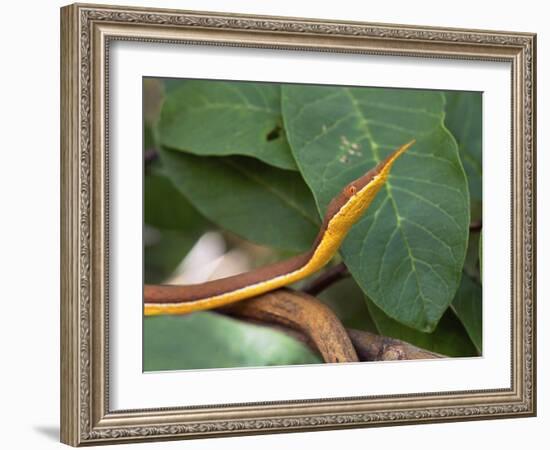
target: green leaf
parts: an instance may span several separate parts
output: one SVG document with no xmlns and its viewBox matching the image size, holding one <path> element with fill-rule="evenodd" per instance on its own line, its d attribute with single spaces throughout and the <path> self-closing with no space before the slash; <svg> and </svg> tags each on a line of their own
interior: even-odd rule
<svg viewBox="0 0 550 450">
<path fill-rule="evenodd" d="M 311 246 L 319 227 L 319 217 L 310 192 L 298 172 L 286 171 L 266 165 L 252 158 L 236 157 L 198 157 L 194 155 L 163 149 L 160 155 L 167 173 L 175 185 L 203 215 L 222 228 L 233 232 L 247 240 L 285 250 L 302 251 Z"/>
<path fill-rule="evenodd" d="M 464 273 L 459 288 L 451 306 L 454 311 L 463 324 L 469 336 L 480 354 L 482 350 L 482 289 L 480 285 Z"/>
<path fill-rule="evenodd" d="M 462 161 L 468 178 L 470 194 L 473 200 L 482 201 L 482 94 L 479 92 L 447 91 L 445 94 L 446 98 L 446 110 L 445 124 L 457 140 Z"/>
<path fill-rule="evenodd" d="M 153 235 L 153 242 L 145 246 L 144 251 L 144 273 L 145 283 L 150 284 L 156 284 L 165 281 L 174 271 L 194 245 L 198 237 L 190 233 L 183 231 L 146 229 L 149 233 Z"/>
<path fill-rule="evenodd" d="M 391 317 L 418 330 L 432 331 L 452 300 L 459 284 L 467 243 L 469 216 L 469 204 L 467 182 L 458 154 L 455 141 L 443 125 L 443 97 L 441 93 L 429 91 L 388 89 L 297 86 L 283 86 L 283 112 L 289 141 L 300 170 L 311 189 L 321 211 L 325 210 L 328 203 L 347 183 L 363 174 L 396 148 L 415 138 L 417 143 L 397 161 L 388 180 L 365 215 L 352 229 L 341 249 L 342 256 L 353 276 L 367 295 Z"/>
<path fill-rule="evenodd" d="M 209 312 L 200 312 L 182 316 L 166 316 L 148 317 L 144 319 L 144 328 L 143 365 L 145 371 L 220 368 L 322 363 L 321 359 L 302 343 L 278 331 L 265 327 L 250 324 Z"/>
<path fill-rule="evenodd" d="M 162 229 L 184 231 L 197 237 L 201 235 L 207 229 L 208 225 L 207 221 L 203 218 L 191 204 L 174 186 L 170 180 L 165 176 L 156 173 L 145 176 L 144 183 L 144 222 L 153 226 Z"/>
<path fill-rule="evenodd" d="M 283 130 L 280 106 L 280 86 L 273 84 L 268 84 L 198 80 L 187 80 L 182 87 L 167 92 L 159 123 L 160 141 L 164 146 L 198 155 L 207 156 L 244 155 L 257 158 L 266 163 L 284 169 L 297 169 Z"/>
<path fill-rule="evenodd" d="M 424 333 L 414 329 L 405 326 L 389 317 L 369 299 L 366 299 L 369 311 L 381 335 L 396 338 L 433 352 L 452 357 L 461 357 L 478 356 L 477 349 L 472 343 L 464 327 L 453 312 L 449 308 L 444 314 L 438 325 L 432 333 Z"/>
<path fill-rule="evenodd" d="M 364 299 L 364 294 L 355 281 L 350 277 L 341 280 L 333 284 L 317 296 L 317 298 L 330 307 L 332 311 L 336 314 L 345 327 L 363 330 L 378 333 L 378 331 L 370 315 Z"/>
</svg>

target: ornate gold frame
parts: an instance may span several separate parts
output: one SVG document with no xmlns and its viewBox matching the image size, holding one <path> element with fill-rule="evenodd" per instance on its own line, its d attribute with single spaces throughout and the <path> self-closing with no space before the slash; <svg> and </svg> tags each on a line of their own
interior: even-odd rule
<svg viewBox="0 0 550 450">
<path fill-rule="evenodd" d="M 317 430 L 337 428 L 526 416 L 534 416 L 536 409 L 535 382 L 535 269 L 536 223 L 535 200 L 535 67 L 536 38 L 535 34 L 286 18 L 76 4 L 62 8 L 61 13 L 61 143 L 62 195 L 61 302 L 61 441 L 74 446 L 118 442 Z M 108 181 L 107 114 L 106 109 L 109 45 L 112 40 L 132 40 L 317 51 L 505 61 L 512 66 L 512 314 L 512 384 L 509 389 L 379 397 L 280 402 L 154 410 L 114 411 L 109 410 L 107 363 L 108 359 L 107 242 Z"/>
</svg>

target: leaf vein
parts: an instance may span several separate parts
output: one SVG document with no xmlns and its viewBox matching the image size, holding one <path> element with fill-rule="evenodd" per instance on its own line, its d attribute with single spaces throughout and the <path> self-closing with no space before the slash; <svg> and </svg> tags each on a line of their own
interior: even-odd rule
<svg viewBox="0 0 550 450">
<path fill-rule="evenodd" d="M 411 191 L 406 189 L 401 188 L 397 186 L 393 186 L 394 189 L 400 192 L 402 192 L 420 200 L 436 209 L 442 213 L 447 217 L 455 224 L 458 229 L 461 229 L 461 227 L 453 216 L 439 205 L 431 201 L 426 198 Z"/>
<path fill-rule="evenodd" d="M 414 221 L 407 217 L 404 217 L 402 220 L 407 222 L 416 227 L 422 230 L 432 237 L 436 242 L 438 242 L 444 246 L 449 252 L 453 260 L 456 261 L 455 256 L 450 245 L 439 237 L 426 227 Z"/>
</svg>

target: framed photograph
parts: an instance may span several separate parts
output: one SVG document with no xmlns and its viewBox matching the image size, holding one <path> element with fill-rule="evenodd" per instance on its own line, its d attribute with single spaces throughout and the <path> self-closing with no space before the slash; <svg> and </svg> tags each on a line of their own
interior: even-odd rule
<svg viewBox="0 0 550 450">
<path fill-rule="evenodd" d="M 536 35 L 528 33 L 456 29 L 74 4 L 61 9 L 62 166 L 61 441 L 74 446 L 98 444 L 528 416 L 536 415 L 535 288 L 535 144 Z"/>
</svg>

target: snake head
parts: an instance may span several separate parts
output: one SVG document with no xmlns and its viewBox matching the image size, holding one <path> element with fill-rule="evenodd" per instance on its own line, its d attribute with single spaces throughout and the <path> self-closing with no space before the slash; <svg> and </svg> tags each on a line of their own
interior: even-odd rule
<svg viewBox="0 0 550 450">
<path fill-rule="evenodd" d="M 363 175 L 346 185 L 342 190 L 339 197 L 343 199 L 348 200 L 357 195 L 365 195 L 365 188 L 370 185 L 372 187 L 378 181 L 378 183 L 383 184 L 390 171 L 392 166 L 395 161 L 400 156 L 414 144 L 416 140 L 412 140 L 397 149 L 391 153 L 382 161 Z M 383 178 L 383 180 L 376 180 L 377 178 Z"/>
<path fill-rule="evenodd" d="M 407 150 L 416 142 L 414 140 L 405 144 L 394 151 L 386 158 L 366 173 L 360 177 L 346 185 L 339 194 L 329 205 L 325 219 L 325 225 L 331 223 L 339 228 L 338 232 L 342 233 L 347 232 L 352 225 L 359 220 L 370 205 L 379 191 L 385 183 L 394 162 Z M 331 221 L 336 215 L 342 218 L 338 221 Z"/>
<path fill-rule="evenodd" d="M 324 219 L 323 225 L 323 229 L 331 228 L 337 233 L 343 234 L 347 232 L 352 225 L 358 221 L 372 202 L 377 193 L 385 183 L 395 160 L 400 156 L 414 144 L 416 140 L 412 140 L 392 152 L 389 156 L 363 175 L 346 185 L 338 195 L 328 205 Z M 332 220 L 338 216 L 338 220 L 334 221 Z"/>
</svg>

